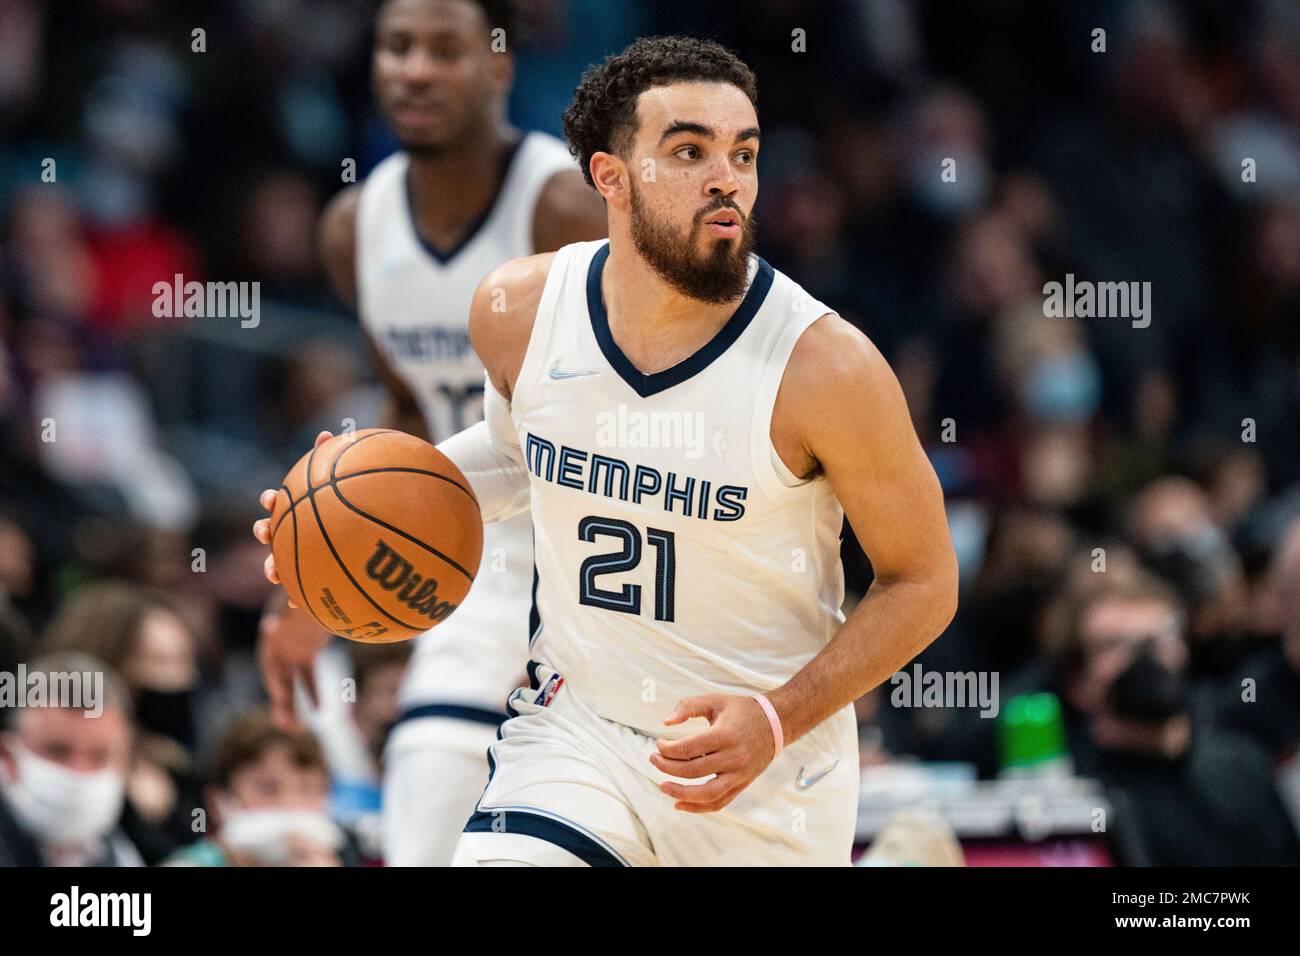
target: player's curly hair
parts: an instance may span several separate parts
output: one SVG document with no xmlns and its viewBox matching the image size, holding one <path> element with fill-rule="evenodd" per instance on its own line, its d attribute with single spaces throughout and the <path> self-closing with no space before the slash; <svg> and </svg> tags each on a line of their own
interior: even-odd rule
<svg viewBox="0 0 1300 956">
<path fill-rule="evenodd" d="M 563 115 L 564 130 L 572 153 L 579 162 L 588 185 L 594 185 L 589 168 L 590 159 L 595 152 L 609 152 L 622 155 L 629 146 L 636 127 L 636 103 L 640 94 L 653 86 L 688 81 L 729 83 L 741 89 L 753 104 L 757 102 L 756 80 L 750 68 L 732 52 L 715 42 L 684 36 L 658 36 L 638 39 L 621 52 L 587 69 L 576 89 L 573 102 Z"/>
</svg>

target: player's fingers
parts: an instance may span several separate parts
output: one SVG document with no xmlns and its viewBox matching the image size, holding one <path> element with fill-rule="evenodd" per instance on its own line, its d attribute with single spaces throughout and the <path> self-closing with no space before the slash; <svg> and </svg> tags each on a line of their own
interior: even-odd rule
<svg viewBox="0 0 1300 956">
<path fill-rule="evenodd" d="M 694 803 L 678 802 L 673 805 L 675 809 L 683 812 L 699 814 L 713 813 L 721 810 L 728 805 L 733 797 L 730 795 L 723 799 L 708 803 Z"/>
<path fill-rule="evenodd" d="M 698 733 L 676 740 L 658 739 L 656 743 L 659 754 L 664 757 L 675 760 L 688 760 L 706 755 L 723 749 L 729 741 L 728 736 L 725 732 L 714 728 L 710 728 Z"/>
<path fill-rule="evenodd" d="M 688 760 L 667 759 L 657 753 L 652 753 L 649 758 L 652 765 L 664 772 L 676 777 L 694 779 L 734 769 L 736 762 L 733 756 L 725 752 L 711 754 Z"/>
<path fill-rule="evenodd" d="M 264 574 L 268 581 L 273 584 L 279 584 L 280 580 L 276 566 L 273 554 L 268 554 L 264 561 Z"/>
<path fill-rule="evenodd" d="M 719 695 L 705 695 L 701 696 L 682 699 L 664 721 L 664 724 L 669 726 L 681 723 L 693 717 L 705 717 L 712 723 L 717 707 Z"/>
<path fill-rule="evenodd" d="M 734 774 L 722 774 L 703 784 L 679 784 L 668 780 L 659 784 L 660 791 L 682 803 L 693 804 L 712 804 L 728 796 L 734 787 Z"/>
<path fill-rule="evenodd" d="M 259 498 L 259 502 L 265 511 L 273 511 L 278 492 L 274 489 L 264 489 Z"/>
<path fill-rule="evenodd" d="M 253 530 L 254 536 L 258 542 L 264 545 L 269 545 L 271 541 L 270 519 L 265 518 L 254 521 Z"/>
<path fill-rule="evenodd" d="M 332 433 L 328 431 L 322 431 L 317 436 L 314 443 L 314 447 L 319 447 L 319 446 L 333 437 Z"/>
</svg>

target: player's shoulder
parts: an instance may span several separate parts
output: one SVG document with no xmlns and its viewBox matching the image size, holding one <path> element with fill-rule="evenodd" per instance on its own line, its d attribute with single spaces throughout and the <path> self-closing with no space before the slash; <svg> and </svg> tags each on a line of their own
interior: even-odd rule
<svg viewBox="0 0 1300 956">
<path fill-rule="evenodd" d="M 511 395 L 514 380 L 526 352 L 538 306 L 557 252 L 548 252 L 506 261 L 485 275 L 476 290 L 471 304 L 468 327 L 471 342 L 500 393 L 507 396 Z"/>
<path fill-rule="evenodd" d="M 481 281 L 474 295 L 469 318 L 469 332 L 472 344 L 503 395 L 508 395 L 529 343 L 540 303 L 550 275 L 560 259 L 584 261 L 604 240 L 568 244 L 554 251 L 508 260 L 490 271 Z"/>
<path fill-rule="evenodd" d="M 481 281 L 475 294 L 475 306 L 486 305 L 490 314 L 504 315 L 528 310 L 530 305 L 534 310 L 543 290 L 550 270 L 559 251 L 555 250 L 507 260 L 487 273 Z"/>
<path fill-rule="evenodd" d="M 361 198 L 362 188 L 360 183 L 350 185 L 338 192 L 326 203 L 319 220 L 318 232 L 323 245 L 326 241 L 354 243 L 355 229 Z"/>
<path fill-rule="evenodd" d="M 818 304 L 821 314 L 806 327 L 797 339 L 788 359 L 781 386 L 782 394 L 815 414 L 816 410 L 848 400 L 853 404 L 880 399 L 897 388 L 897 381 L 885 357 L 866 333 L 839 314 Z"/>
<path fill-rule="evenodd" d="M 539 251 L 555 250 L 569 243 L 605 238 L 608 232 L 607 210 L 604 202 L 594 188 L 588 184 L 565 143 L 545 133 L 535 132 L 528 135 L 534 154 L 544 171 L 550 170 L 537 194 L 533 214 L 533 248 Z"/>
</svg>

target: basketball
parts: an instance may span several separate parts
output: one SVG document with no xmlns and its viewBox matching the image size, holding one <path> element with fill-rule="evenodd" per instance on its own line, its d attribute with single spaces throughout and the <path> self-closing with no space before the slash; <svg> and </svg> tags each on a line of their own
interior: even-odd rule
<svg viewBox="0 0 1300 956">
<path fill-rule="evenodd" d="M 336 436 L 304 455 L 282 480 L 272 514 L 272 548 L 283 585 L 291 601 L 310 612 L 324 628 L 340 636 L 364 643 L 386 643 L 410 639 L 447 619 L 465 598 L 478 568 L 483 544 L 483 523 L 478 503 L 459 468 L 431 444 L 403 432 L 373 428 Z"/>
</svg>

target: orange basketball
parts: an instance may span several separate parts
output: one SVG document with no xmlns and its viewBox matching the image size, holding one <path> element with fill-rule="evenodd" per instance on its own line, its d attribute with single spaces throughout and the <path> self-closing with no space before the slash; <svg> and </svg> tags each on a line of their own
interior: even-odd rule
<svg viewBox="0 0 1300 956">
<path fill-rule="evenodd" d="M 368 429 L 332 438 L 304 456 L 290 471 L 279 488 L 272 516 L 272 548 L 281 581 L 292 603 L 308 610 L 325 629 L 354 641 L 380 643 L 410 639 L 446 619 L 465 598 L 479 566 L 483 539 L 482 516 L 476 499 L 458 466 L 430 444 L 406 433 L 385 429 Z"/>
</svg>

